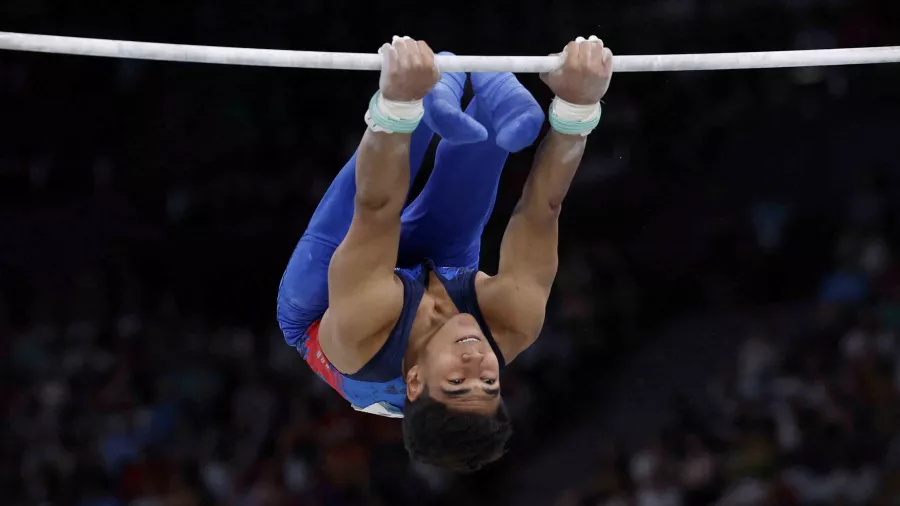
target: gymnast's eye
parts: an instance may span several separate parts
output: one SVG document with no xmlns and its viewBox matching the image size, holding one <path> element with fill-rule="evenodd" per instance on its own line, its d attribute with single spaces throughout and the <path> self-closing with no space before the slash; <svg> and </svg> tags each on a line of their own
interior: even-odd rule
<svg viewBox="0 0 900 506">
<path fill-rule="evenodd" d="M 487 378 L 483 379 L 483 382 L 488 385 L 492 385 L 495 384 L 496 380 L 492 378 Z"/>
<path fill-rule="evenodd" d="M 458 385 L 462 384 L 464 380 L 462 379 L 453 379 L 449 380 L 449 383 L 454 385 Z"/>
</svg>

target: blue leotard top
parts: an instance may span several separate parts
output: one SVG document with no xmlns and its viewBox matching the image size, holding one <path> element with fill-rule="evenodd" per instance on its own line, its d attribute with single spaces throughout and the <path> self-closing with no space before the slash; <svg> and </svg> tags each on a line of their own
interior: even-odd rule
<svg viewBox="0 0 900 506">
<path fill-rule="evenodd" d="M 318 332 L 321 315 L 311 324 L 295 344 L 303 357 L 315 372 L 353 405 L 356 410 L 389 417 L 402 418 L 406 387 L 402 371 L 402 362 L 405 355 L 414 319 L 427 285 L 429 272 L 434 272 L 461 313 L 471 314 L 477 321 L 499 361 L 501 369 L 505 366 L 505 362 L 478 305 L 475 287 L 476 270 L 462 267 L 436 267 L 430 260 L 412 268 L 398 268 L 394 271 L 404 285 L 404 303 L 400 317 L 385 343 L 370 361 L 354 374 L 342 374 L 325 357 L 318 340 Z"/>
</svg>

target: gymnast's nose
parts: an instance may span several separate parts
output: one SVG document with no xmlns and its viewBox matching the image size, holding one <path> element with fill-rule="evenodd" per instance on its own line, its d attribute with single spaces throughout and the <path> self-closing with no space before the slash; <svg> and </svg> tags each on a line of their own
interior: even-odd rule
<svg viewBox="0 0 900 506">
<path fill-rule="evenodd" d="M 462 352 L 461 358 L 464 363 L 477 362 L 481 362 L 484 358 L 484 354 L 479 350 L 473 350 L 469 351 Z"/>
</svg>

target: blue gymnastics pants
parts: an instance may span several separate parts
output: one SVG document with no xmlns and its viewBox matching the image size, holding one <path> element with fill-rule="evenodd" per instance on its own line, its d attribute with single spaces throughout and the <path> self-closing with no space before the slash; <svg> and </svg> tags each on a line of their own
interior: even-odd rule
<svg viewBox="0 0 900 506">
<path fill-rule="evenodd" d="M 509 153 L 497 145 L 488 107 L 479 107 L 477 95 L 464 111 L 488 129 L 488 138 L 478 143 L 454 146 L 443 140 L 439 144 L 433 171 L 421 193 L 402 212 L 398 259 L 398 266 L 412 266 L 430 257 L 437 266 L 478 268 L 482 232 L 490 216 L 495 203 L 500 176 Z M 279 288 L 277 317 L 288 344 L 295 346 L 312 323 L 320 319 L 328 307 L 328 268 L 333 253 L 348 232 L 354 210 L 356 155 L 354 154 L 337 175 L 320 202 L 290 259 Z M 433 136 L 433 132 L 423 121 L 412 135 L 410 150 L 410 185 L 415 180 Z"/>
</svg>

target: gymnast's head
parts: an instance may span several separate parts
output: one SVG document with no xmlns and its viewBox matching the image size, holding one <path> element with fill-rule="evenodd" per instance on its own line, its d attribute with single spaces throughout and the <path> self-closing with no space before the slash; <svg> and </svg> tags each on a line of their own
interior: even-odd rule
<svg viewBox="0 0 900 506">
<path fill-rule="evenodd" d="M 466 313 L 449 318 L 434 330 L 433 334 L 417 352 L 406 374 L 407 394 L 404 411 L 403 427 L 404 443 L 412 459 L 461 473 L 473 472 L 502 456 L 511 433 L 511 426 L 500 393 L 500 371 L 499 360 L 474 318 Z"/>
</svg>

